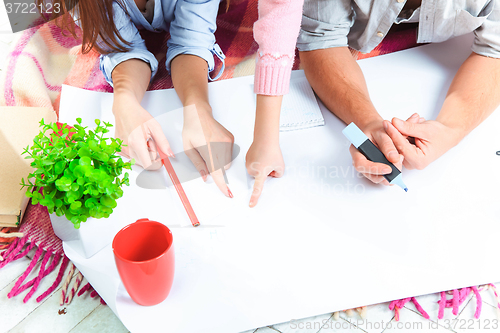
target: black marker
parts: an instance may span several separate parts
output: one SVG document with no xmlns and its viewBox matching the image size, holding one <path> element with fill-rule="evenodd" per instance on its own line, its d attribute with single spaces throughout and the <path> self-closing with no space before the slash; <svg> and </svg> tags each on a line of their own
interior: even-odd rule
<svg viewBox="0 0 500 333">
<path fill-rule="evenodd" d="M 399 186 L 407 192 L 408 190 L 402 179 L 401 171 L 398 169 L 390 162 L 387 159 L 384 155 L 369 139 L 354 123 L 350 123 L 342 132 L 349 140 L 354 146 L 360 152 L 369 160 L 373 162 L 386 164 L 392 168 L 392 172 L 389 174 L 383 175 L 386 180 L 391 184 L 395 184 Z"/>
</svg>

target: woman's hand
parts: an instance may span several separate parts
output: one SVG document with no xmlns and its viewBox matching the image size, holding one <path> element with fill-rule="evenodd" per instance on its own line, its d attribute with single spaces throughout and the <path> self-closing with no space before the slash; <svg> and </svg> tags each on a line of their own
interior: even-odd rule
<svg viewBox="0 0 500 333">
<path fill-rule="evenodd" d="M 156 146 L 169 157 L 175 157 L 159 123 L 139 104 L 135 98 L 121 95 L 115 95 L 113 106 L 113 112 L 115 116 L 116 127 L 115 136 L 123 140 L 125 147 L 123 147 L 122 154 L 127 157 L 135 159 L 137 164 L 148 170 L 155 170 L 160 168 L 162 164 Z M 154 145 L 149 143 L 150 139 L 154 141 Z"/>
<path fill-rule="evenodd" d="M 159 124 L 140 104 L 148 86 L 151 75 L 151 70 L 149 64 L 139 59 L 129 59 L 117 65 L 112 72 L 112 77 L 114 85 L 114 99 L 112 108 L 116 123 L 115 136 L 123 140 L 125 146 L 122 151 L 122 155 L 135 159 L 137 163 L 146 169 L 157 169 L 161 167 L 161 160 L 157 159 L 158 153 L 156 146 L 165 154 L 169 156 L 173 156 L 170 146 Z M 150 140 L 155 141 L 152 145 Z"/>
<path fill-rule="evenodd" d="M 212 175 L 214 181 L 223 194 L 229 197 L 234 197 L 225 182 L 224 169 L 228 168 L 232 159 L 232 151 L 234 140 L 233 135 L 213 118 L 212 111 L 208 98 L 208 87 L 207 78 L 208 72 L 207 61 L 197 56 L 186 54 L 182 54 L 175 57 L 171 63 L 172 80 L 178 96 L 184 106 L 184 123 L 182 137 L 185 152 L 202 176 L 205 181 L 208 174 Z"/>
<path fill-rule="evenodd" d="M 214 119 L 209 104 L 204 107 L 192 105 L 184 108 L 184 124 L 182 133 L 184 150 L 202 177 L 205 182 L 208 174 L 211 174 L 214 181 L 223 194 L 232 199 L 233 195 L 225 182 L 224 171 L 229 168 L 232 160 L 232 152 L 234 141 L 234 137 L 230 132 Z"/>
</svg>

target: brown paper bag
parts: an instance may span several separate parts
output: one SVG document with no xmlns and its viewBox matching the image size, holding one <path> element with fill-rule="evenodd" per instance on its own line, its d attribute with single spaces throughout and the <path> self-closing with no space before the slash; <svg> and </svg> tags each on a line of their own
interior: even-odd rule
<svg viewBox="0 0 500 333">
<path fill-rule="evenodd" d="M 40 132 L 39 123 L 42 118 L 48 123 L 56 121 L 56 115 L 54 111 L 48 108 L 28 107 L 0 107 L 0 227 L 16 227 L 21 221 L 29 199 L 25 196 L 26 188 L 22 189 L 20 183 L 22 178 L 26 178 L 32 172 L 31 159 L 24 159 L 25 155 L 21 155 L 25 147 L 33 145 L 33 138 Z"/>
</svg>

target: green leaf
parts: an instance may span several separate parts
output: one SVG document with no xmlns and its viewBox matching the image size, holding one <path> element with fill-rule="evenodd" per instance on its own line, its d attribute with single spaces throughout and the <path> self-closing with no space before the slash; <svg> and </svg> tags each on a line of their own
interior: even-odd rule
<svg viewBox="0 0 500 333">
<path fill-rule="evenodd" d="M 85 201 L 85 207 L 90 208 L 91 208 L 95 207 L 98 203 L 97 199 L 95 198 L 90 198 Z"/>
<path fill-rule="evenodd" d="M 93 151 L 96 152 L 100 152 L 101 150 L 101 149 L 95 140 L 89 140 L 88 143 L 89 148 Z"/>
<path fill-rule="evenodd" d="M 70 205 L 70 209 L 76 211 L 82 206 L 82 203 L 80 201 L 76 201 L 74 202 Z"/>
<path fill-rule="evenodd" d="M 85 183 L 85 178 L 83 177 L 79 177 L 76 182 L 77 182 L 78 185 L 83 186 Z"/>
<path fill-rule="evenodd" d="M 71 183 L 73 182 L 66 177 L 64 176 L 54 182 L 56 187 L 59 191 L 63 191 L 65 192 L 70 190 L 71 188 Z"/>
<path fill-rule="evenodd" d="M 66 162 L 64 161 L 60 161 L 56 163 L 54 167 L 54 173 L 57 175 L 62 174 L 66 166 Z"/>
<path fill-rule="evenodd" d="M 84 179 L 82 178 L 85 174 L 85 167 L 81 165 L 77 165 L 73 170 L 73 174 L 79 179 Z M 79 185 L 83 185 L 83 183 L 79 183 Z M 79 159 L 78 162 L 79 164 Z"/>
<path fill-rule="evenodd" d="M 122 190 L 119 188 L 117 189 L 109 195 L 115 199 L 115 200 L 123 196 L 123 190 Z"/>
<path fill-rule="evenodd" d="M 89 148 L 87 147 L 83 147 L 78 150 L 78 155 L 81 157 L 89 157 L 91 156 L 91 152 Z"/>
<path fill-rule="evenodd" d="M 89 166 L 84 166 L 85 177 L 90 177 L 91 174 L 94 169 L 91 165 L 87 165 Z"/>
<path fill-rule="evenodd" d="M 83 156 L 85 157 L 81 157 L 79 161 L 79 164 L 83 166 L 90 166 L 91 164 L 91 158 L 87 156 Z"/>
<path fill-rule="evenodd" d="M 71 150 L 70 148 L 70 151 L 66 154 L 64 154 L 67 159 L 70 160 L 74 159 L 77 155 L 77 151 L 75 150 Z"/>
<path fill-rule="evenodd" d="M 100 203 L 104 206 L 106 207 L 115 208 L 117 205 L 115 200 L 109 196 L 102 196 L 100 199 Z"/>
<path fill-rule="evenodd" d="M 74 173 L 75 168 L 80 165 L 80 159 L 74 159 L 76 160 L 72 160 L 69 165 L 68 169 Z"/>
<path fill-rule="evenodd" d="M 94 155 L 94 157 L 100 161 L 105 163 L 106 162 L 109 160 L 109 155 L 107 153 L 103 152 L 96 152 Z"/>
<path fill-rule="evenodd" d="M 61 153 L 65 156 L 71 152 L 73 150 L 69 147 L 67 147 L 63 149 Z"/>
</svg>

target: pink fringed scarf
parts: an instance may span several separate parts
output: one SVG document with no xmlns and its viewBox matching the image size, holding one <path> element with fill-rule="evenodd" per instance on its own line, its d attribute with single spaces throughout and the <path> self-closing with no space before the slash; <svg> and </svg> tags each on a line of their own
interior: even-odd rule
<svg viewBox="0 0 500 333">
<path fill-rule="evenodd" d="M 497 300 L 497 307 L 500 311 L 500 301 L 495 285 L 490 283 L 490 284 L 478 287 L 474 286 L 460 289 L 456 289 L 446 292 L 444 291 L 440 292 L 440 299 L 438 302 L 439 306 L 438 315 L 438 319 L 443 319 L 445 308 L 452 308 L 452 314 L 456 316 L 458 313 L 459 307 L 467 298 L 471 291 L 473 292 L 476 298 L 476 310 L 474 316 L 475 320 L 480 317 L 482 306 L 482 300 L 480 292 L 486 289 L 491 289 L 493 292 Z M 423 309 L 414 297 L 391 301 L 388 308 L 395 311 L 395 320 L 399 321 L 400 309 L 402 309 L 407 302 L 411 301 L 414 303 L 415 307 L 420 314 L 427 319 L 430 318 L 426 311 Z M 451 294 L 452 298 L 448 300 L 446 294 Z"/>
<path fill-rule="evenodd" d="M 8 294 L 9 299 L 29 289 L 28 293 L 24 297 L 23 302 L 26 303 L 33 295 L 37 290 L 40 284 L 41 280 L 51 273 L 59 266 L 59 270 L 55 280 L 49 288 L 35 299 L 39 302 L 49 295 L 60 285 L 69 263 L 70 267 L 62 289 L 61 304 L 71 302 L 71 298 L 66 295 L 68 286 L 74 271 L 74 266 L 65 255 L 63 249 L 61 240 L 54 234 L 48 213 L 46 208 L 39 205 L 29 205 L 26 211 L 18 236 L 0 255 L 0 269 L 10 263 L 26 256 L 32 249 L 37 248 L 30 263 L 25 271 L 16 282 L 14 286 Z M 25 281 L 40 260 L 41 262 L 37 276 L 26 282 Z M 79 284 L 75 282 L 72 292 L 73 297 L 77 291 Z M 81 283 L 81 275 L 79 272 L 80 278 Z"/>
</svg>

